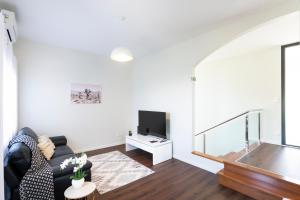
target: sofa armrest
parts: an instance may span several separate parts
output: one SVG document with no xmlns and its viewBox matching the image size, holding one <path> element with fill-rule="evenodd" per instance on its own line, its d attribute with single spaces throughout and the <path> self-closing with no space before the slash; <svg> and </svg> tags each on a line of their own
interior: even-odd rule
<svg viewBox="0 0 300 200">
<path fill-rule="evenodd" d="M 67 140 L 65 136 L 54 136 L 56 137 L 51 137 L 49 138 L 54 144 L 56 146 L 66 145 L 67 144 Z"/>
<path fill-rule="evenodd" d="M 61 177 L 61 176 L 70 175 L 70 176 L 74 174 L 73 170 L 74 166 L 75 165 L 69 165 L 63 170 L 62 171 L 59 164 L 58 166 L 52 167 L 54 178 Z M 87 161 L 87 163 L 83 166 L 82 170 L 87 172 L 91 169 L 92 165 L 93 164 L 89 161 Z"/>
</svg>

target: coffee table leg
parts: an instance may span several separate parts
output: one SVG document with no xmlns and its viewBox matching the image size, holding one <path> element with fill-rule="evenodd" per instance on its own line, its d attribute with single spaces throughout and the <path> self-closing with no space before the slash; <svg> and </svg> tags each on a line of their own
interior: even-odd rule
<svg viewBox="0 0 300 200">
<path fill-rule="evenodd" d="M 87 197 L 87 200 L 95 200 L 95 191 Z"/>
<path fill-rule="evenodd" d="M 95 200 L 95 191 L 93 191 L 93 193 L 91 195 L 91 200 Z"/>
</svg>

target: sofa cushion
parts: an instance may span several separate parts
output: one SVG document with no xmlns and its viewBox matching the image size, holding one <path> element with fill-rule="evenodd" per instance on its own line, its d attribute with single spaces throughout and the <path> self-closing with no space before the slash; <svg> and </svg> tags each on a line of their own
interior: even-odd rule
<svg viewBox="0 0 300 200">
<path fill-rule="evenodd" d="M 70 155 L 65 155 L 54 158 L 53 158 L 50 160 L 48 162 L 52 168 L 54 178 L 59 177 L 66 175 L 70 175 L 70 177 L 73 173 L 73 169 L 74 165 L 70 164 L 63 170 L 61 170 L 60 165 L 64 160 L 70 158 L 70 157 L 74 157 L 74 153 L 72 156 L 72 154 Z M 90 161 L 86 161 L 88 162 L 84 165 L 83 170 L 85 171 L 89 170 L 92 166 L 92 163 Z"/>
<path fill-rule="evenodd" d="M 51 145 L 51 148 L 55 149 L 55 145 L 54 144 L 50 138 L 44 135 L 40 135 L 42 136 L 38 136 L 38 144 L 47 143 Z"/>
<path fill-rule="evenodd" d="M 32 137 L 38 144 L 38 137 L 36 133 L 30 128 L 29 127 L 25 127 L 21 129 L 20 129 L 17 134 L 21 134 L 26 135 Z"/>
<path fill-rule="evenodd" d="M 39 136 L 38 142 L 39 140 L 38 147 L 43 155 L 47 160 L 50 160 L 52 157 L 55 151 L 54 152 L 55 146 L 49 138 L 45 136 Z"/>
<path fill-rule="evenodd" d="M 57 146 L 55 149 L 54 156 L 53 154 L 52 159 L 58 157 L 62 156 L 63 155 L 67 155 L 74 154 L 74 153 L 71 149 L 71 148 L 66 145 L 62 145 L 64 146 Z"/>
</svg>

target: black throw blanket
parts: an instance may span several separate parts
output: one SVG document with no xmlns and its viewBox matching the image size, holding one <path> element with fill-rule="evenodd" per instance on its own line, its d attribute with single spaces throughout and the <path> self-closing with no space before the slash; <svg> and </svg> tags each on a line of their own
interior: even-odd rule
<svg viewBox="0 0 300 200">
<path fill-rule="evenodd" d="M 52 170 L 50 166 L 45 159 L 38 148 L 36 141 L 32 138 L 28 136 L 24 135 L 17 135 L 9 142 L 9 147 L 16 143 L 23 143 L 30 148 L 32 153 L 31 166 L 22 179 L 20 185 L 19 189 L 20 195 L 21 200 L 54 200 L 54 190 L 53 175 Z"/>
</svg>

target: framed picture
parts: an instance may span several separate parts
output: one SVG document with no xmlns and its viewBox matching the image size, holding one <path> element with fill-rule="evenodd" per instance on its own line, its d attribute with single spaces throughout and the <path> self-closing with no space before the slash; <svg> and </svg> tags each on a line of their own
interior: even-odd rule
<svg viewBox="0 0 300 200">
<path fill-rule="evenodd" d="M 100 104 L 102 101 L 102 96 L 101 87 L 100 85 L 92 84 L 87 84 L 71 83 L 71 102 L 77 104 Z"/>
</svg>

